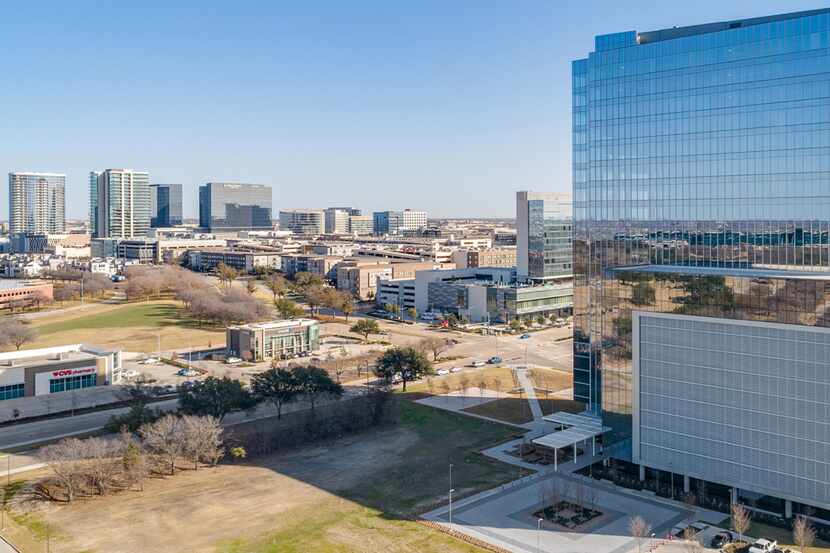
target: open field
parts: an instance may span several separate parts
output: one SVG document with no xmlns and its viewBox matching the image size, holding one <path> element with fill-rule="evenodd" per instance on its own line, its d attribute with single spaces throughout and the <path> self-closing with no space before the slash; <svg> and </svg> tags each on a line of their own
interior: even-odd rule
<svg viewBox="0 0 830 553">
<path fill-rule="evenodd" d="M 43 537 L 46 522 L 52 530 L 51 552 L 123 553 L 164 552 L 258 553 L 307 552 L 366 552 L 471 553 L 479 550 L 412 521 L 410 517 L 444 501 L 449 484 L 448 463 L 454 463 L 453 486 L 461 497 L 516 478 L 516 468 L 483 457 L 476 451 L 512 437 L 515 429 L 403 401 L 399 425 L 326 443 L 209 469 L 185 470 L 173 478 L 154 478 L 148 481 L 143 492 L 129 492 L 78 501 L 71 505 L 47 504 L 28 520 L 33 532 Z M 45 544 L 29 539 L 34 553 L 43 550 Z"/>
<path fill-rule="evenodd" d="M 466 408 L 465 412 L 480 415 L 515 424 L 524 424 L 534 420 L 526 399 L 520 399 L 516 397 L 503 398 Z M 557 399 L 540 399 L 539 403 L 545 415 L 561 411 L 573 413 L 579 413 L 585 410 L 585 405 L 577 401 Z"/>
<path fill-rule="evenodd" d="M 447 385 L 450 391 L 456 391 L 461 387 L 463 379 L 467 380 L 467 386 L 477 386 L 483 380 L 487 382 L 488 388 L 495 391 L 496 381 L 500 382 L 500 392 L 507 395 L 514 386 L 514 382 L 511 368 L 507 367 L 489 365 L 481 368 L 467 368 L 462 372 L 441 376 L 435 375 L 431 377 L 436 393 L 441 393 L 443 384 Z M 408 383 L 407 392 L 429 392 L 429 387 L 426 378 L 416 382 Z"/>
<path fill-rule="evenodd" d="M 104 347 L 119 347 L 129 351 L 150 352 L 157 350 L 160 335 L 162 350 L 186 347 L 215 345 L 224 343 L 224 332 L 210 327 L 199 328 L 195 321 L 184 317 L 177 302 L 168 300 L 118 305 L 102 305 L 92 313 L 86 311 L 39 319 L 31 324 L 39 333 L 38 339 L 24 348 L 28 349 L 72 343 L 88 343 Z"/>
</svg>

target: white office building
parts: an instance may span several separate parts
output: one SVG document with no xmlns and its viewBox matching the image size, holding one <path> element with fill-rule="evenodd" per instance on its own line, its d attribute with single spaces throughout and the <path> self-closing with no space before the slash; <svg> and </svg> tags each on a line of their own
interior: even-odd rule
<svg viewBox="0 0 830 553">
<path fill-rule="evenodd" d="M 95 171 L 90 173 L 90 223 L 93 236 L 97 238 L 133 238 L 146 236 L 150 227 L 151 211 L 151 194 L 149 173 L 145 171 L 135 171 L 131 169 L 107 169 L 99 172 Z"/>
<path fill-rule="evenodd" d="M 65 230 L 65 186 L 66 178 L 65 174 L 32 172 L 11 172 L 9 176 L 9 230 L 11 234 L 23 233 L 28 234 L 62 234 Z"/>
</svg>

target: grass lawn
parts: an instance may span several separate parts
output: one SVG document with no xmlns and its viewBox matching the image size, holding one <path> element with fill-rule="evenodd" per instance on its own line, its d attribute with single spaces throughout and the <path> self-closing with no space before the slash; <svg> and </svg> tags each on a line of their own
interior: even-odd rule
<svg viewBox="0 0 830 553">
<path fill-rule="evenodd" d="M 224 341 L 224 330 L 208 327 L 200 328 L 195 321 L 184 316 L 178 303 L 168 300 L 103 306 L 93 312 L 85 311 L 40 319 L 31 324 L 38 332 L 38 339 L 24 348 L 28 349 L 72 343 L 87 343 L 103 347 L 122 348 L 131 351 L 152 352 L 158 348 L 158 336 L 161 335 L 161 346 L 163 350 L 192 346 L 221 345 Z"/>
<path fill-rule="evenodd" d="M 36 530 L 48 523 L 52 533 L 51 552 L 142 553 L 149 551 L 181 551 L 205 553 L 483 553 L 479 549 L 411 520 L 417 514 L 444 502 L 449 485 L 448 463 L 453 463 L 453 486 L 461 497 L 517 478 L 517 468 L 482 457 L 477 451 L 510 438 L 515 430 L 509 427 L 401 400 L 401 421 L 393 426 L 339 439 L 210 469 L 184 470 L 174 477 L 148 479 L 144 492 L 125 492 L 77 501 L 70 505 L 45 504 L 29 518 L 28 526 Z M 32 551 L 40 551 L 44 544 L 39 541 Z"/>
<path fill-rule="evenodd" d="M 792 544 L 792 532 L 778 527 L 769 525 L 752 520 L 750 528 L 746 535 L 752 541 L 759 538 L 771 539 L 777 541 L 780 547 L 792 548 L 795 551 L 800 551 L 798 547 Z M 813 547 L 805 549 L 805 553 L 830 553 L 830 544 L 821 540 L 817 540 Z M 723 528 L 731 530 L 731 517 L 727 517 L 717 525 Z"/>
<path fill-rule="evenodd" d="M 522 424 L 532 421 L 532 415 L 526 398 L 506 397 L 464 409 L 465 412 L 480 415 L 515 424 Z M 582 403 L 570 400 L 552 399 L 540 399 L 539 402 L 544 414 L 549 414 L 560 411 L 572 413 L 578 413 L 583 412 L 586 406 Z"/>
</svg>

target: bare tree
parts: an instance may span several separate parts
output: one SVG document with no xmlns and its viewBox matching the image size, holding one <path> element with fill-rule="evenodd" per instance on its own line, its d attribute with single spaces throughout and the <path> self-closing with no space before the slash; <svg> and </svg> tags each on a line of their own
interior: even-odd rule
<svg viewBox="0 0 830 553">
<path fill-rule="evenodd" d="M 435 384 L 432 378 L 431 377 L 427 377 L 426 381 L 426 385 L 430 395 L 434 395 L 435 389 Z"/>
<path fill-rule="evenodd" d="M 651 527 L 641 516 L 637 515 L 629 519 L 629 531 L 631 536 L 637 541 L 638 553 L 640 552 L 643 539 L 649 536 L 651 531 Z"/>
<path fill-rule="evenodd" d="M 182 432 L 183 444 L 182 455 L 194 464 L 194 470 L 197 469 L 200 461 L 214 466 L 225 452 L 222 446 L 222 427 L 216 418 L 208 416 L 183 416 L 180 423 Z"/>
<path fill-rule="evenodd" d="M 441 380 L 439 384 L 439 388 L 447 403 L 449 402 L 449 394 L 451 390 L 450 387 L 449 383 L 445 380 Z"/>
<path fill-rule="evenodd" d="M 795 543 L 800 549 L 801 553 L 805 553 L 805 549 L 812 546 L 816 537 L 816 531 L 809 520 L 804 515 L 799 515 L 796 519 L 793 525 L 793 539 Z"/>
<path fill-rule="evenodd" d="M 482 378 L 478 383 L 478 385 L 480 392 L 480 397 L 482 401 L 483 401 L 486 390 L 487 392 L 488 384 L 486 380 Z"/>
<path fill-rule="evenodd" d="M 497 377 L 492 380 L 491 385 L 492 389 L 496 391 L 497 395 L 497 398 L 500 398 L 501 392 L 502 391 L 504 387 L 503 382 L 500 378 Z"/>
<path fill-rule="evenodd" d="M 181 419 L 173 415 L 167 415 L 152 423 L 143 425 L 139 430 L 139 434 L 143 439 L 144 443 L 148 450 L 159 458 L 170 470 L 171 475 L 175 473 L 175 464 L 178 457 L 182 455 L 185 447 L 182 429 Z"/>
<path fill-rule="evenodd" d="M 256 292 L 257 288 L 255 280 L 249 278 L 246 282 L 246 292 L 251 295 L 252 295 Z"/>
<path fill-rule="evenodd" d="M 434 362 L 438 360 L 443 353 L 452 345 L 450 341 L 444 338 L 432 337 L 423 339 L 420 343 L 420 346 L 423 350 L 431 353 Z"/>
<path fill-rule="evenodd" d="M 121 460 L 120 442 L 96 437 L 92 437 L 81 441 L 83 449 L 83 454 L 86 459 L 84 466 L 87 478 L 91 486 L 101 495 L 106 495 L 107 491 L 116 485 L 122 466 Z"/>
<path fill-rule="evenodd" d="M 51 469 L 57 482 L 62 488 L 66 496 L 67 502 L 72 502 L 82 488 L 85 477 L 85 471 L 84 446 L 81 440 L 74 438 L 61 440 L 57 443 L 43 447 L 40 452 L 41 456 Z"/>
<path fill-rule="evenodd" d="M 699 533 L 694 529 L 688 526 L 683 533 L 683 541 L 684 539 L 683 548 L 689 553 L 703 553 L 704 547 L 700 540 Z"/>
<path fill-rule="evenodd" d="M 733 530 L 739 534 L 739 541 L 743 542 L 743 536 L 749 529 L 751 525 L 751 517 L 749 511 L 741 504 L 734 503 L 731 507 L 731 522 Z"/>
<path fill-rule="evenodd" d="M 34 341 L 37 337 L 37 331 L 19 319 L 14 319 L 4 323 L 0 329 L 0 344 L 7 344 L 15 346 L 16 350 L 20 350 L 23 345 Z"/>
<path fill-rule="evenodd" d="M 462 372 L 458 381 L 459 390 L 462 400 L 462 408 L 465 402 L 466 396 L 466 392 L 470 385 L 470 382 L 468 376 Z"/>
<path fill-rule="evenodd" d="M 143 491 L 143 483 L 149 473 L 149 468 L 147 462 L 146 453 L 141 445 L 129 431 L 123 430 L 120 435 L 121 447 L 122 454 L 121 461 L 123 476 L 129 489 L 136 483 L 140 486 L 139 490 Z"/>
</svg>

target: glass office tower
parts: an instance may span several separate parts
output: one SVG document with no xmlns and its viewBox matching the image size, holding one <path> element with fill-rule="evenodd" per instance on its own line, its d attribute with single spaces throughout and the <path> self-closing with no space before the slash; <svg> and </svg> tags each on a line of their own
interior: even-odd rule
<svg viewBox="0 0 830 553">
<path fill-rule="evenodd" d="M 182 212 L 182 184 L 153 184 L 151 187 L 151 228 L 157 228 L 181 225 L 183 221 Z"/>
<path fill-rule="evenodd" d="M 199 188 L 199 203 L 200 227 L 212 232 L 222 231 L 257 230 L 272 230 L 272 192 L 270 186 L 259 184 L 235 183 L 207 183 Z"/>
<path fill-rule="evenodd" d="M 572 264 L 572 198 L 570 194 L 520 191 L 516 194 L 517 207 L 516 211 L 517 239 L 517 273 L 520 280 L 540 283 L 571 278 L 573 273 Z"/>
<path fill-rule="evenodd" d="M 613 429 L 604 439 L 611 456 L 712 480 L 825 508 L 830 504 L 828 452 L 830 359 L 822 356 L 830 314 L 830 9 L 643 32 L 630 31 L 596 37 L 594 52 L 572 64 L 575 309 L 574 342 L 575 398 L 586 402 Z M 747 410 L 725 415 L 702 406 L 733 402 Z M 761 336 L 764 348 L 765 365 L 745 363 Z M 783 434 L 802 440 L 785 446 Z M 668 359 L 683 347 L 683 357 Z M 706 455 L 718 459 L 709 467 Z M 730 391 L 718 400 L 717 390 Z M 787 428 L 778 424 L 789 417 Z"/>
</svg>

